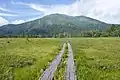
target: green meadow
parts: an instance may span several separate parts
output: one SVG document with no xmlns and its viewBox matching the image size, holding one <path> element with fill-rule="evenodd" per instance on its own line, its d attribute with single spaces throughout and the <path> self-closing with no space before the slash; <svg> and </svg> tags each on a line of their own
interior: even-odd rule
<svg viewBox="0 0 120 80">
<path fill-rule="evenodd" d="M 49 64 L 54 58 L 60 50 L 62 46 L 61 46 L 63 43 L 64 42 L 59 39 L 41 39 L 29 38 L 1 38 L 0 41 L 0 80 L 32 80 L 38 80 L 40 76 L 41 73 L 46 69 Z"/>
<path fill-rule="evenodd" d="M 120 73 L 120 39 L 118 38 L 78 38 L 76 39 L 71 39 L 72 46 L 74 54 L 75 63 L 76 67 L 76 71 L 77 79 L 80 80 L 120 80 L 120 75 L 119 77 Z"/>
<path fill-rule="evenodd" d="M 118 38 L 71 38 L 67 39 L 43 38 L 1 38 L 0 41 L 0 80 L 38 80 L 40 76 L 43 72 L 48 66 L 50 62 L 54 59 L 57 54 L 61 49 L 64 42 L 70 41 L 72 46 L 74 58 L 76 69 L 76 74 L 77 80 L 119 80 L 120 78 L 120 39 Z M 63 54 L 61 62 L 58 66 L 58 68 L 54 74 L 54 79 L 57 80 L 64 80 L 65 75 L 66 61 L 68 52 L 67 51 L 67 47 L 66 45 L 65 54 Z"/>
</svg>

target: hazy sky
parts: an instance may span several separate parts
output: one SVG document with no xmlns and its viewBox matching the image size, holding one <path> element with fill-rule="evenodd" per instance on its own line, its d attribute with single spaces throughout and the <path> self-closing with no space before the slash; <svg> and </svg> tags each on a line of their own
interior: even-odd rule
<svg viewBox="0 0 120 80">
<path fill-rule="evenodd" d="M 82 15 L 97 19 L 108 23 L 116 23 L 120 24 L 120 0 L 0 0 L 0 25 L 9 24 L 19 24 L 24 22 L 33 20 L 44 16 L 47 15 L 56 13 L 65 14 L 73 16 L 78 16 Z"/>
</svg>

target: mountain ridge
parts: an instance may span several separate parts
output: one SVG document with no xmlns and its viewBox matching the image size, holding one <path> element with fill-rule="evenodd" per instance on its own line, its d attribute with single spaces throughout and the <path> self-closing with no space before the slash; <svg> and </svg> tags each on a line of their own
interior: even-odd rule
<svg viewBox="0 0 120 80">
<path fill-rule="evenodd" d="M 0 27 L 0 35 L 19 35 L 24 34 L 39 35 L 45 35 L 49 36 L 54 35 L 59 35 L 57 34 L 62 33 L 64 32 L 68 33 L 72 35 L 76 35 L 80 34 L 81 31 L 99 30 L 106 30 L 107 28 L 110 24 L 108 24 L 92 18 L 84 16 L 70 16 L 62 14 L 50 14 L 52 15 L 48 15 L 43 17 L 42 18 L 27 22 L 20 24 L 11 24 L 5 25 Z"/>
</svg>

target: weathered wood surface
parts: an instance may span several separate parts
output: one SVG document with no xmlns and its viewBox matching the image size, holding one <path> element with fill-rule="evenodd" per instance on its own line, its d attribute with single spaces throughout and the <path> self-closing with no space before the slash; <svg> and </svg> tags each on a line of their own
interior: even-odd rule
<svg viewBox="0 0 120 80">
<path fill-rule="evenodd" d="M 43 73 L 40 77 L 39 80 L 52 80 L 54 75 L 55 70 L 56 72 L 57 67 L 61 61 L 62 56 L 65 50 L 65 48 L 66 44 L 64 42 L 64 44 L 61 51 L 59 53 L 56 57 L 50 64 L 49 66 Z"/>
<path fill-rule="evenodd" d="M 76 80 L 75 69 L 74 62 L 73 53 L 70 43 L 68 43 L 68 55 L 67 62 L 66 66 L 67 64 L 66 69 L 66 73 L 65 80 Z"/>
</svg>

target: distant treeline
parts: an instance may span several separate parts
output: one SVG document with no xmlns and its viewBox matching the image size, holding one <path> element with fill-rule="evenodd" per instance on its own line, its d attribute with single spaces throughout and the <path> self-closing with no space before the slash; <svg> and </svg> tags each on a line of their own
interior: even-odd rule
<svg viewBox="0 0 120 80">
<path fill-rule="evenodd" d="M 85 31 L 81 33 L 81 37 L 120 37 L 120 26 L 118 25 L 110 25 L 112 26 L 108 27 L 108 29 L 104 31 L 97 30 L 91 31 Z"/>
<path fill-rule="evenodd" d="M 64 32 L 58 33 L 57 34 L 53 33 L 51 35 L 47 34 L 23 34 L 25 33 L 18 35 L 3 35 L 5 36 L 0 35 L 0 38 L 8 37 L 11 38 L 58 38 L 73 37 L 120 37 L 120 26 L 118 25 L 110 25 L 112 26 L 108 27 L 108 29 L 104 31 L 100 30 L 94 30 L 86 31 L 82 31 L 77 34 L 73 35 L 73 33 Z M 39 32 L 38 30 L 37 32 Z M 75 31 L 74 33 L 76 33 Z"/>
</svg>

